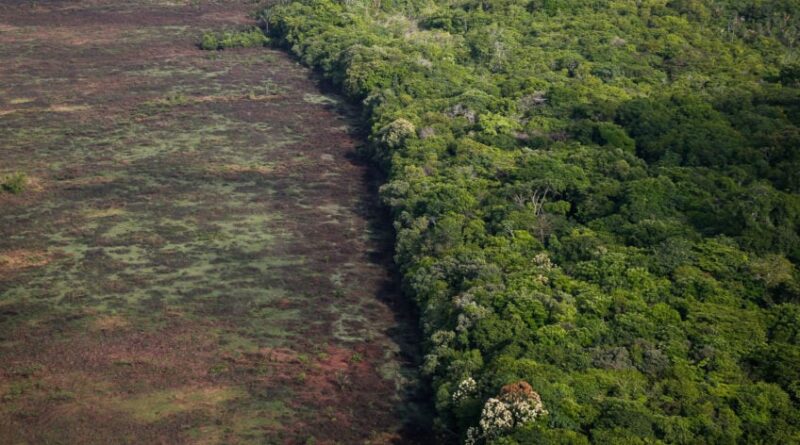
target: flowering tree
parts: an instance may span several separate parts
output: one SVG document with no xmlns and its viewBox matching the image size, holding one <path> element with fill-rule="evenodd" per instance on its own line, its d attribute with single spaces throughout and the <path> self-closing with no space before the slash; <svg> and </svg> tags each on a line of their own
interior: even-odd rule
<svg viewBox="0 0 800 445">
<path fill-rule="evenodd" d="M 536 418 L 547 414 L 539 394 L 532 390 L 531 385 L 524 381 L 522 381 L 504 386 L 501 390 L 501 394 L 497 397 L 488 399 L 484 405 L 478 426 L 468 428 L 465 444 L 472 445 L 494 438 L 519 426 L 535 421 Z"/>
</svg>

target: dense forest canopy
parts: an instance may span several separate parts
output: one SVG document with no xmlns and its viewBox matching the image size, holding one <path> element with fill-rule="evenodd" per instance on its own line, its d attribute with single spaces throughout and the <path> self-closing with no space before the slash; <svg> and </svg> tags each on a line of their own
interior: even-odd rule
<svg viewBox="0 0 800 445">
<path fill-rule="evenodd" d="M 406 292 L 419 303 L 427 353 L 422 367 L 434 386 L 438 431 L 443 439 L 480 443 L 647 444 L 800 443 L 800 58 L 800 0 L 447 0 L 302 0 L 273 7 L 263 14 L 269 33 L 307 63 L 318 68 L 350 97 L 361 102 L 371 133 L 370 156 L 388 175 L 381 195 L 392 211 L 397 234 L 396 253 Z"/>
</svg>

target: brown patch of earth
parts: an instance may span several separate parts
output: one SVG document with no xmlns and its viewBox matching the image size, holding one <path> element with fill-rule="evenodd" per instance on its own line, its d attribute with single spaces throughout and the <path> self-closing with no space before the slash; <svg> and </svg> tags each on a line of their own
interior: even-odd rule
<svg viewBox="0 0 800 445">
<path fill-rule="evenodd" d="M 29 268 L 41 267 L 49 263 L 53 255 L 47 251 L 41 250 L 34 251 L 23 249 L 17 249 L 0 253 L 0 277 L 14 273 Z"/>
</svg>

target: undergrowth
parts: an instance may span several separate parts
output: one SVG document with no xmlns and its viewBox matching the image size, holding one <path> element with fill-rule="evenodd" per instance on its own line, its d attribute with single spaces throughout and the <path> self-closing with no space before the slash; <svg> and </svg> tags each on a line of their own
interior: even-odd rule
<svg viewBox="0 0 800 445">
<path fill-rule="evenodd" d="M 254 27 L 246 30 L 237 31 L 209 32 L 204 33 L 201 39 L 200 48 L 204 50 L 219 50 L 237 48 L 245 48 L 263 46 L 268 44 L 269 40 L 259 28 Z"/>
</svg>

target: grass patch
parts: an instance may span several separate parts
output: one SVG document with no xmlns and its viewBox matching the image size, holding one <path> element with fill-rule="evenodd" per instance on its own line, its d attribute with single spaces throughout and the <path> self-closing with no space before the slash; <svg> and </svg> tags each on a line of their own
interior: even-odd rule
<svg viewBox="0 0 800 445">
<path fill-rule="evenodd" d="M 112 207 L 102 209 L 91 209 L 84 212 L 84 216 L 87 218 L 92 219 L 107 218 L 126 214 L 126 210 L 120 208 Z"/>
<path fill-rule="evenodd" d="M 131 324 L 124 317 L 116 315 L 104 315 L 96 318 L 97 319 L 92 320 L 90 328 L 92 332 L 103 331 L 107 332 L 112 331 L 116 331 L 128 328 Z"/>
<path fill-rule="evenodd" d="M 206 387 L 200 388 L 190 387 L 181 388 L 159 391 L 128 399 L 120 400 L 114 403 L 115 408 L 128 414 L 137 420 L 147 423 L 157 422 L 167 416 L 183 412 L 198 410 L 210 410 L 225 402 L 238 398 L 243 395 L 241 391 L 233 388 L 225 387 Z"/>
</svg>

